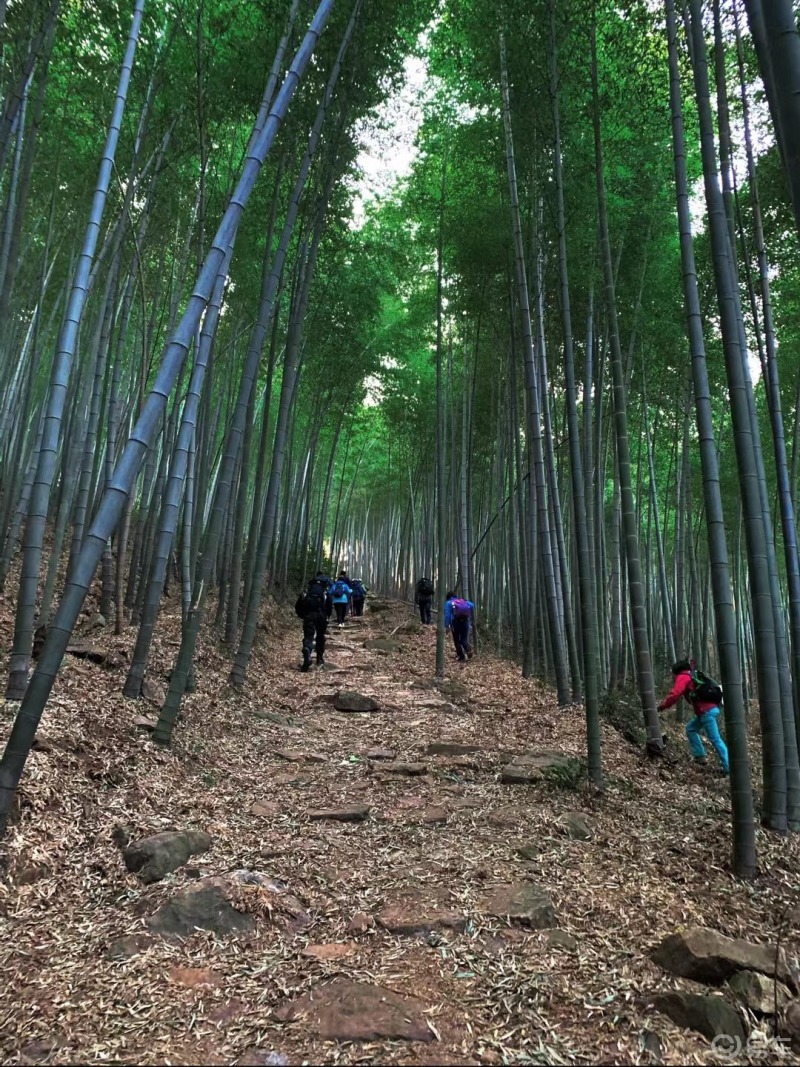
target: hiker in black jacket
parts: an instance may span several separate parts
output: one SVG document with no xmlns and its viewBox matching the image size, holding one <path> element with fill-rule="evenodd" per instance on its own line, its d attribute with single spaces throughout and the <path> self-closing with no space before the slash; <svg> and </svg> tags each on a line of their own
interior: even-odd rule
<svg viewBox="0 0 800 1067">
<path fill-rule="evenodd" d="M 363 616 L 365 599 L 367 590 L 363 583 L 360 579 L 354 579 L 349 582 L 352 592 L 351 602 L 352 610 L 353 617 L 359 617 Z"/>
<path fill-rule="evenodd" d="M 300 669 L 305 673 L 310 669 L 312 650 L 316 647 L 316 666 L 323 666 L 328 619 L 332 610 L 332 604 L 325 581 L 316 578 L 311 580 L 306 591 L 300 595 L 295 606 L 296 614 L 303 620 L 303 641 L 302 645 L 303 663 Z"/>
<path fill-rule="evenodd" d="M 432 581 L 426 577 L 422 577 L 417 583 L 415 593 L 415 601 L 419 608 L 421 622 L 425 625 L 430 625 L 432 622 L 432 603 L 434 592 L 434 587 Z"/>
</svg>

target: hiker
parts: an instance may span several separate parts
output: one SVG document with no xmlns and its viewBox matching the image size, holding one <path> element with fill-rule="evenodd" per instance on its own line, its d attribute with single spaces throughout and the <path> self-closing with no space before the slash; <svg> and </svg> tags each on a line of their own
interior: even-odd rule
<svg viewBox="0 0 800 1067">
<path fill-rule="evenodd" d="M 685 726 L 690 749 L 696 764 L 703 766 L 707 764 L 706 753 L 701 736 L 703 731 L 717 753 L 722 773 L 729 774 L 729 759 L 727 747 L 720 734 L 717 722 L 720 712 L 722 693 L 719 686 L 695 668 L 694 661 L 684 660 L 675 663 L 672 667 L 675 683 L 671 692 L 658 706 L 659 713 L 674 705 L 683 697 L 692 707 L 695 716 Z"/>
<path fill-rule="evenodd" d="M 432 622 L 432 601 L 434 593 L 434 587 L 432 581 L 426 577 L 422 577 L 417 583 L 415 593 L 415 602 L 418 606 L 420 614 L 421 622 L 425 625 L 430 625 Z"/>
<path fill-rule="evenodd" d="M 352 594 L 352 590 L 349 586 L 346 572 L 342 571 L 337 579 L 332 585 L 330 589 L 330 595 L 337 618 L 338 627 L 343 628 L 345 619 Z"/>
<path fill-rule="evenodd" d="M 316 573 L 316 580 L 324 584 L 327 592 L 328 591 L 333 583 L 331 578 L 326 575 L 324 571 L 321 570 Z"/>
<path fill-rule="evenodd" d="M 295 606 L 296 614 L 303 620 L 303 640 L 302 645 L 303 663 L 300 670 L 306 672 L 310 669 L 312 650 L 316 648 L 316 666 L 323 666 L 328 619 L 331 613 L 331 602 L 325 582 L 318 577 L 310 581 L 306 591 L 299 596 Z"/>
<path fill-rule="evenodd" d="M 447 592 L 445 606 L 444 623 L 445 629 L 451 631 L 458 661 L 464 662 L 474 654 L 469 643 L 470 622 L 473 618 L 474 606 L 472 602 L 456 597 L 455 592 Z"/>
<path fill-rule="evenodd" d="M 355 579 L 350 582 L 352 593 L 352 610 L 354 617 L 363 617 L 364 604 L 367 590 L 363 583 L 360 579 Z"/>
</svg>

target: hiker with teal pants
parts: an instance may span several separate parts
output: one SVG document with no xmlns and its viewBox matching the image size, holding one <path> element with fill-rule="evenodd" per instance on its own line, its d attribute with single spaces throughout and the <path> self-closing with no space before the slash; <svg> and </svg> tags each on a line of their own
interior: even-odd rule
<svg viewBox="0 0 800 1067">
<path fill-rule="evenodd" d="M 695 714 L 685 727 L 690 749 L 696 763 L 700 765 L 706 765 L 706 753 L 701 734 L 704 733 L 717 753 L 722 773 L 729 774 L 729 759 L 727 747 L 720 734 L 718 723 L 722 693 L 720 687 L 696 668 L 693 661 L 683 660 L 675 663 L 671 669 L 676 680 L 672 690 L 657 707 L 660 712 L 674 705 L 682 698 L 688 701 Z"/>
</svg>

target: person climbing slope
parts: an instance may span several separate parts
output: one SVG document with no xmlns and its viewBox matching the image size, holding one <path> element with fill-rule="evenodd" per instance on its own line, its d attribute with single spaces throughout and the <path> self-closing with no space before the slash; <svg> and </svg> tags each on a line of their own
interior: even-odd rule
<svg viewBox="0 0 800 1067">
<path fill-rule="evenodd" d="M 432 601 L 434 593 L 434 587 L 430 578 L 422 577 L 417 583 L 415 591 L 415 601 L 419 609 L 421 622 L 425 625 L 430 625 L 432 622 Z"/>
<path fill-rule="evenodd" d="M 352 589 L 348 583 L 346 572 L 342 571 L 337 579 L 330 588 L 330 595 L 336 614 L 339 629 L 344 627 L 344 622 L 352 593 Z"/>
<path fill-rule="evenodd" d="M 303 640 L 302 645 L 303 663 L 300 669 L 305 673 L 310 669 L 312 652 L 316 647 L 316 662 L 318 666 L 324 665 L 324 656 L 328 621 L 332 608 L 326 584 L 318 577 L 311 580 L 305 592 L 299 596 L 295 606 L 296 614 L 303 620 Z"/>
<path fill-rule="evenodd" d="M 454 592 L 448 592 L 445 604 L 444 623 L 445 629 L 451 631 L 457 657 L 460 662 L 464 662 L 473 655 L 469 642 L 469 634 L 471 621 L 474 626 L 474 603 L 457 597 Z"/>
<path fill-rule="evenodd" d="M 352 612 L 354 617 L 362 617 L 367 589 L 360 579 L 353 579 L 350 583 L 352 591 Z"/>
<path fill-rule="evenodd" d="M 721 736 L 717 722 L 722 697 L 721 688 L 696 669 L 693 661 L 683 660 L 673 664 L 672 671 L 675 678 L 673 689 L 658 706 L 659 713 L 674 705 L 682 698 L 688 702 L 695 714 L 685 727 L 690 749 L 696 763 L 700 765 L 706 765 L 706 753 L 701 735 L 703 731 L 717 753 L 722 773 L 729 774 L 729 757 L 727 747 Z"/>
</svg>

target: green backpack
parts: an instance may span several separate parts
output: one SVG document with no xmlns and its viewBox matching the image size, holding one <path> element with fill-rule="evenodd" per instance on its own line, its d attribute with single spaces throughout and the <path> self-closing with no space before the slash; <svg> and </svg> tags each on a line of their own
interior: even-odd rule
<svg viewBox="0 0 800 1067">
<path fill-rule="evenodd" d="M 691 703 L 706 702 L 718 705 L 722 703 L 723 693 L 721 686 L 715 681 L 699 669 L 692 667 L 689 673 L 695 688 L 686 695 Z"/>
</svg>

